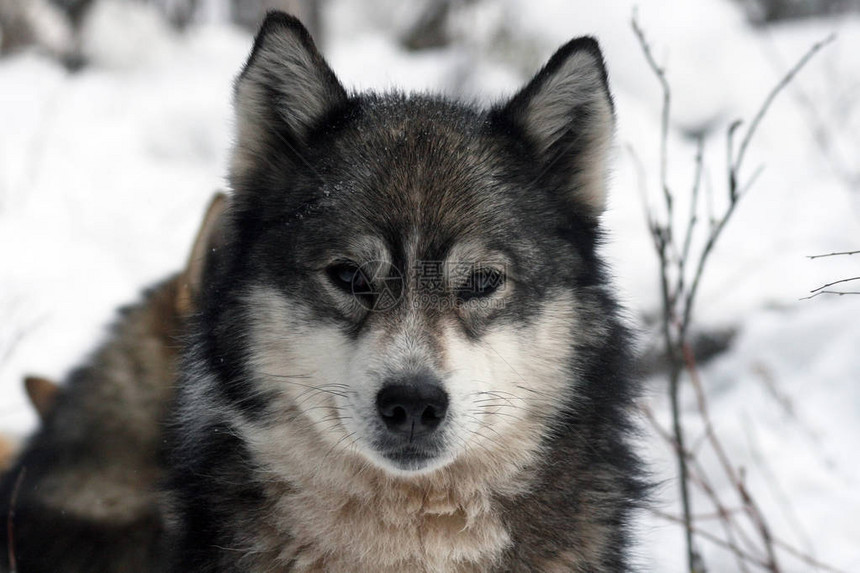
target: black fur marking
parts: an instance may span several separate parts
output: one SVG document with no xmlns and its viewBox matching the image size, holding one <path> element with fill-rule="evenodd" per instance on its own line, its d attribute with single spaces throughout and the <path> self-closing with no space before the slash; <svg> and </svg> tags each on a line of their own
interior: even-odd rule
<svg viewBox="0 0 860 573">
<path fill-rule="evenodd" d="M 29 503 L 25 493 L 15 508 L 16 524 L 14 528 L 15 558 L 18 573 L 54 573 L 61 572 L 100 573 L 150 573 L 164 569 L 169 561 L 163 534 L 163 526 L 160 515 L 156 513 L 138 519 L 130 523 L 106 523 L 76 518 L 39 505 Z M 9 571 L 7 543 L 5 537 L 0 546 L 0 570 Z M 7 506 L 3 504 L 4 515 L 8 515 Z"/>
<path fill-rule="evenodd" d="M 172 507 L 181 516 L 173 539 L 175 558 L 173 571 L 192 571 L 196 573 L 242 572 L 236 556 L 246 549 L 249 541 L 242 530 L 232 530 L 223 524 L 241 522 L 244 517 L 264 510 L 265 499 L 260 484 L 248 479 L 246 472 L 254 466 L 243 444 L 227 424 L 215 423 L 206 429 L 206 433 L 193 436 L 194 442 L 193 451 L 185 451 L 170 458 L 172 472 L 167 487 L 173 494 Z M 189 436 L 181 436 L 182 441 Z"/>
</svg>

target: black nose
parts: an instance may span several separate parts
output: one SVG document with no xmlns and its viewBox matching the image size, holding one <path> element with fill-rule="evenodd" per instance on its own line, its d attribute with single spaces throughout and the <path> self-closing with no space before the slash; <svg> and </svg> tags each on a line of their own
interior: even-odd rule
<svg viewBox="0 0 860 573">
<path fill-rule="evenodd" d="M 376 398 L 377 411 L 390 432 L 410 439 L 431 433 L 437 429 L 445 418 L 448 406 L 448 396 L 439 383 L 426 377 L 417 377 L 405 383 L 401 382 L 388 384 L 381 389 Z"/>
</svg>

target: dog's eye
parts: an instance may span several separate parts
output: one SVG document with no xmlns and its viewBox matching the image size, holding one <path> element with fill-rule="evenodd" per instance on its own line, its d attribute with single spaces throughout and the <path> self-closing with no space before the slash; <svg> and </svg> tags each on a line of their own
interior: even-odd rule
<svg viewBox="0 0 860 573">
<path fill-rule="evenodd" d="M 327 274 L 334 284 L 343 290 L 351 294 L 363 294 L 369 291 L 369 284 L 367 278 L 362 270 L 356 265 L 352 263 L 338 263 L 327 268 Z"/>
<path fill-rule="evenodd" d="M 500 270 L 493 268 L 481 268 L 472 273 L 465 285 L 458 290 L 459 297 L 464 300 L 487 296 L 497 291 L 503 286 L 505 279 L 504 275 Z"/>
</svg>

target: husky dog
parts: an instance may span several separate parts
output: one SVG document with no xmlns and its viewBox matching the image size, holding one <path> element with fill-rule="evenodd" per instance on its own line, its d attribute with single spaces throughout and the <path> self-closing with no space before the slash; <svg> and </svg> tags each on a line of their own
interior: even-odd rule
<svg viewBox="0 0 860 573">
<path fill-rule="evenodd" d="M 174 572 L 627 572 L 628 519 L 642 494 L 639 465 L 628 445 L 634 384 L 629 375 L 629 334 L 621 324 L 597 249 L 614 115 L 601 53 L 591 37 L 572 40 L 511 100 L 486 110 L 428 95 L 347 93 L 297 20 L 284 14 L 269 14 L 234 88 L 238 133 L 229 176 L 233 192 L 225 218 L 224 243 L 204 272 L 199 312 L 183 362 L 171 436 L 169 485 L 173 504 Z"/>
<path fill-rule="evenodd" d="M 25 387 L 30 400 L 40 418 L 43 419 L 52 406 L 54 400 L 59 391 L 59 386 L 53 381 L 41 377 L 29 376 L 25 378 Z M 8 435 L 0 434 L 0 473 L 5 472 L 13 463 L 18 453 L 19 443 L 15 437 Z"/>
<path fill-rule="evenodd" d="M 4 527 L 0 539 L 0 570 L 24 573 L 129 573 L 163 571 L 165 555 L 164 527 L 157 486 L 162 474 L 163 423 L 175 385 L 177 354 L 205 254 L 223 206 L 223 198 L 214 199 L 185 271 L 149 290 L 141 303 L 124 309 L 107 342 L 60 387 L 38 376 L 25 379 L 27 391 L 43 423 L 0 482 L 0 513 Z"/>
</svg>

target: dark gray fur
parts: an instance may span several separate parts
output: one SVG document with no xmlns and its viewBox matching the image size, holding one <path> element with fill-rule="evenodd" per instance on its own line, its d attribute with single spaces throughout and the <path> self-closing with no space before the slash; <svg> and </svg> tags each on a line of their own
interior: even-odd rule
<svg viewBox="0 0 860 573">
<path fill-rule="evenodd" d="M 164 478 L 164 429 L 176 383 L 178 358 L 193 300 L 197 295 L 206 254 L 217 248 L 221 238 L 220 225 L 226 197 L 217 192 L 209 206 L 183 271 L 147 290 L 140 302 L 122 309 L 106 340 L 46 401 L 31 394 L 43 424 L 27 441 L 14 464 L 0 478 L 0 515 L 5 516 L 0 544 L 0 570 L 21 573 L 151 573 L 164 570 L 169 562 L 161 484 Z"/>
<path fill-rule="evenodd" d="M 163 427 L 176 376 L 175 365 L 184 321 L 176 308 L 179 278 L 173 278 L 148 291 L 142 302 L 124 309 L 109 338 L 84 365 L 71 373 L 38 431 L 28 440 L 19 458 L 0 480 L 0 513 L 3 517 L 0 538 L 0 571 L 10 571 L 10 560 L 14 555 L 18 573 L 150 573 L 163 569 L 166 559 L 163 516 L 159 506 L 158 482 L 162 479 Z"/>
</svg>

